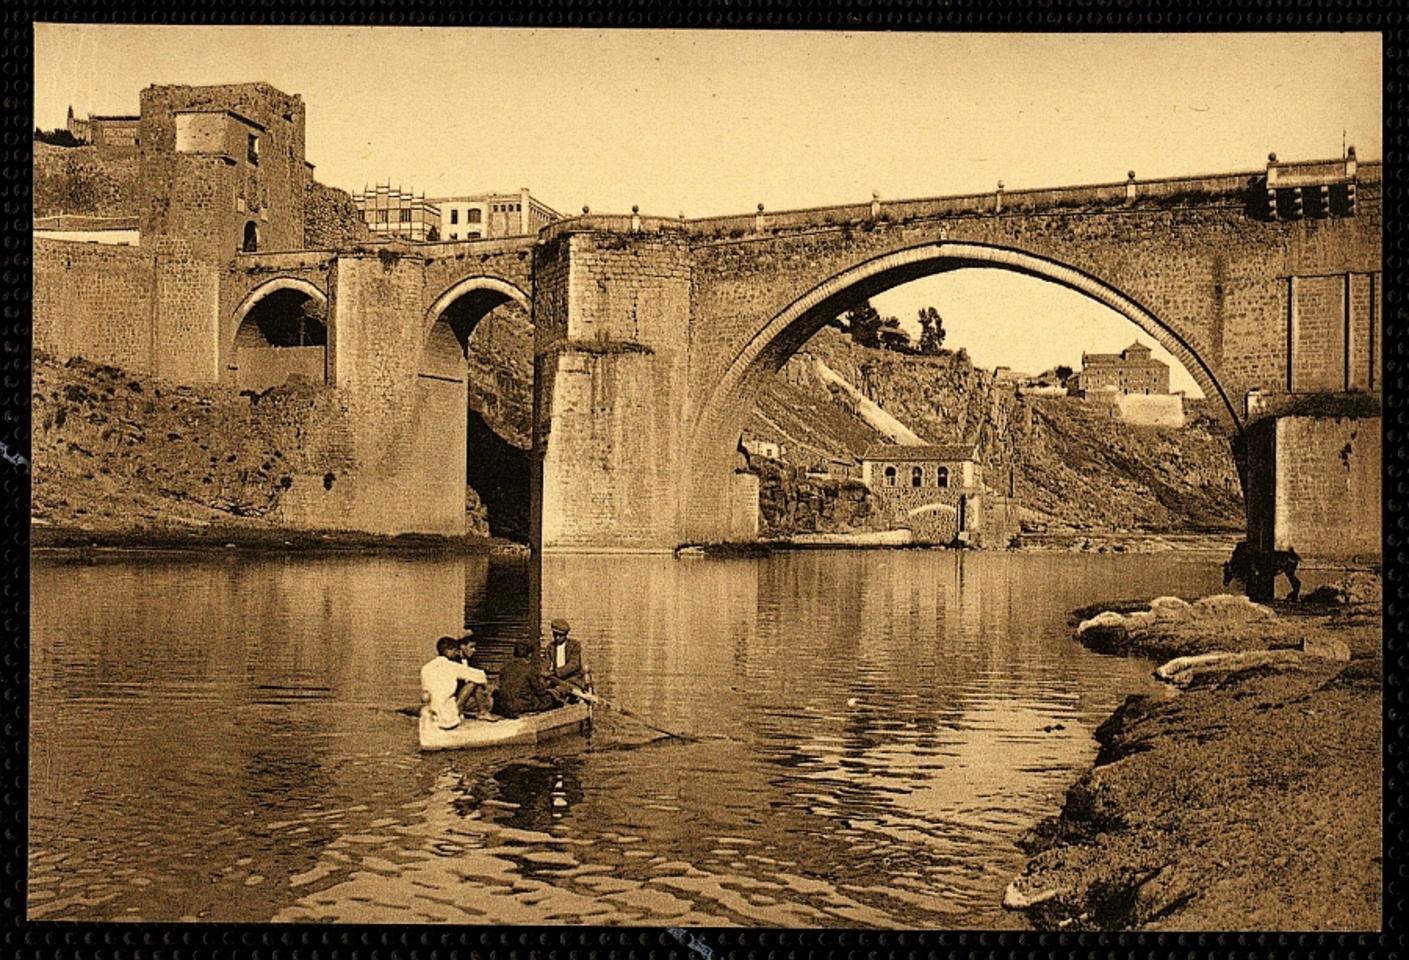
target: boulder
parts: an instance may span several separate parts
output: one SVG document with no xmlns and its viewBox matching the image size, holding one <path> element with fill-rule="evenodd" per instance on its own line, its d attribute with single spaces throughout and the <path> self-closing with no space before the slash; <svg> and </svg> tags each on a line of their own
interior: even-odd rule
<svg viewBox="0 0 1409 960">
<path fill-rule="evenodd" d="M 1349 575 L 1337 585 L 1345 594 L 1348 602 L 1353 603 L 1380 603 L 1382 599 L 1382 578 L 1376 574 L 1364 572 L 1357 572 Z"/>
<path fill-rule="evenodd" d="M 1125 618 L 1122 614 L 1112 611 L 1105 611 L 1083 621 L 1078 625 L 1076 633 L 1078 637 L 1082 637 L 1089 631 L 1096 629 L 1101 629 L 1105 630 L 1118 629 L 1123 632 L 1125 628 Z"/>
<path fill-rule="evenodd" d="M 1204 620 L 1214 619 L 1230 622 L 1245 622 L 1275 619 L 1277 615 L 1270 608 L 1250 600 L 1245 595 L 1219 594 L 1202 598 L 1192 605 L 1193 618 Z"/>
<path fill-rule="evenodd" d="M 1172 596 L 1161 596 L 1151 601 L 1150 610 L 1158 621 L 1165 622 L 1179 622 L 1190 619 L 1193 615 L 1192 605 L 1180 598 Z"/>
<path fill-rule="evenodd" d="M 1219 651 L 1205 654 L 1175 658 L 1158 667 L 1153 673 L 1156 679 L 1181 687 L 1186 687 L 1199 677 L 1209 674 L 1230 674 L 1256 668 L 1294 669 L 1305 665 L 1305 657 L 1300 651 L 1279 649 L 1236 652 Z"/>
<path fill-rule="evenodd" d="M 1348 602 L 1348 597 L 1345 591 L 1339 587 L 1328 585 L 1322 585 L 1301 596 L 1300 602 L 1304 604 L 1333 604 L 1340 605 Z"/>
<path fill-rule="evenodd" d="M 1045 902 L 1055 899 L 1060 895 L 1060 891 L 1056 889 L 1050 889 L 1028 892 L 1024 888 L 1023 877 L 1019 877 L 1010 883 L 1004 893 L 1002 904 L 1005 909 L 1012 910 L 1025 910 Z"/>
</svg>

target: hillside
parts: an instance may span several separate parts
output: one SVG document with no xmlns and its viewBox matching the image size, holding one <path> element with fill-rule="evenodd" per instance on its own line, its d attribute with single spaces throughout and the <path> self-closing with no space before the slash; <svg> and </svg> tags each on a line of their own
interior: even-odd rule
<svg viewBox="0 0 1409 960">
<path fill-rule="evenodd" d="M 975 369 L 962 351 L 928 358 L 860 347 L 830 327 L 817 335 L 786 367 L 759 409 L 799 404 L 799 393 L 860 424 L 850 402 L 817 374 L 816 359 L 855 385 L 860 393 L 931 443 L 976 442 L 989 486 L 1002 490 L 1010 485 L 1022 506 L 1026 529 L 1131 530 L 1170 531 L 1240 528 L 1244 518 L 1240 491 L 1227 437 L 1201 403 L 1191 403 L 1189 423 L 1183 430 L 1161 430 L 1131 426 L 1110 418 L 1105 408 L 1076 398 L 1020 398 L 1010 385 L 995 386 L 991 372 Z M 830 431 L 829 457 L 858 457 L 873 440 L 839 427 Z M 794 437 L 782 423 L 769 435 L 754 418 L 758 435 L 784 444 L 822 445 L 811 434 Z"/>
<path fill-rule="evenodd" d="M 339 401 L 330 387 L 298 381 L 254 395 L 226 387 L 169 384 L 77 358 L 63 363 L 38 353 L 33 361 L 31 518 L 35 543 L 87 543 L 90 539 L 153 542 L 201 541 L 282 542 L 291 535 L 280 530 L 279 503 L 295 476 L 327 452 L 309 441 L 309 424 L 325 418 L 325 408 Z M 484 510 L 473 490 L 467 490 L 467 518 L 472 533 L 487 535 Z"/>
</svg>

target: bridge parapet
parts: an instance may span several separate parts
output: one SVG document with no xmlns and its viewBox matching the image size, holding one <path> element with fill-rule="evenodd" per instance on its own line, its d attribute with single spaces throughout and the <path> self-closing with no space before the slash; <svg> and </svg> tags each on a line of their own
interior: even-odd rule
<svg viewBox="0 0 1409 960">
<path fill-rule="evenodd" d="M 993 191 L 928 198 L 892 200 L 776 211 L 760 210 L 751 214 L 690 218 L 629 214 L 585 214 L 556 221 L 540 231 L 539 240 L 548 241 L 573 232 L 648 233 L 682 232 L 692 237 L 713 239 L 776 234 L 782 232 L 855 226 L 878 220 L 893 222 L 971 216 L 1058 213 L 1077 209 L 1157 206 L 1162 209 L 1173 207 L 1245 206 L 1259 210 L 1253 202 L 1266 191 L 1312 184 L 1339 183 L 1379 185 L 1383 166 L 1379 161 L 1357 164 L 1352 154 L 1348 159 L 1270 163 L 1266 169 L 1228 173 L 1141 179 L 1132 176 L 1123 181 L 1086 185 L 1020 189 L 997 188 Z"/>
<path fill-rule="evenodd" d="M 316 269 L 326 267 L 335 255 L 335 251 L 328 249 L 311 249 L 273 252 L 241 253 L 237 254 L 233 262 L 234 269 L 248 273 L 264 273 L 275 271 Z"/>
</svg>

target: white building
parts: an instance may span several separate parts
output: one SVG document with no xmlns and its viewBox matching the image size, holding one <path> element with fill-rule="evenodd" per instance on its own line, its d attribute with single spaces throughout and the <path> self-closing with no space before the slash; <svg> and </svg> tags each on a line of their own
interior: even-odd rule
<svg viewBox="0 0 1409 960">
<path fill-rule="evenodd" d="M 534 234 L 546 224 L 561 217 L 558 213 L 532 197 L 526 186 L 516 194 L 502 194 L 494 193 L 430 198 L 440 211 L 440 240 L 445 241 L 469 240 Z"/>
</svg>

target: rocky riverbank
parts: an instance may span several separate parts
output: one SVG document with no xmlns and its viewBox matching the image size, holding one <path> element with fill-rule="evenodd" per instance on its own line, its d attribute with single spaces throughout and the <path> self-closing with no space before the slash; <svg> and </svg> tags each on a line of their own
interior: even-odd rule
<svg viewBox="0 0 1409 960">
<path fill-rule="evenodd" d="M 472 487 L 466 487 L 467 537 L 382 537 L 352 532 L 291 530 L 280 524 L 278 504 L 305 456 L 307 424 L 335 399 L 325 386 L 296 382 L 255 395 L 223 387 L 173 385 L 77 358 L 64 362 L 36 353 L 33 366 L 32 425 L 31 543 L 38 548 L 159 549 L 436 550 L 479 552 L 515 549 L 509 541 L 491 537 L 486 508 Z"/>
<path fill-rule="evenodd" d="M 1006 891 L 1005 906 L 1023 912 L 1038 929 L 1377 930 L 1381 926 L 1382 638 L 1378 577 L 1359 573 L 1334 586 L 1317 590 L 1311 603 L 1257 605 L 1235 597 L 1208 598 L 1193 604 L 1167 597 L 1152 604 L 1117 604 L 1112 612 L 1078 611 L 1081 641 L 1104 652 L 1183 660 L 1161 670 L 1179 692 L 1170 696 L 1132 696 L 1096 732 L 1100 751 L 1091 770 L 1069 790 L 1060 815 L 1041 824 L 1022 840 L 1032 859 Z"/>
</svg>

